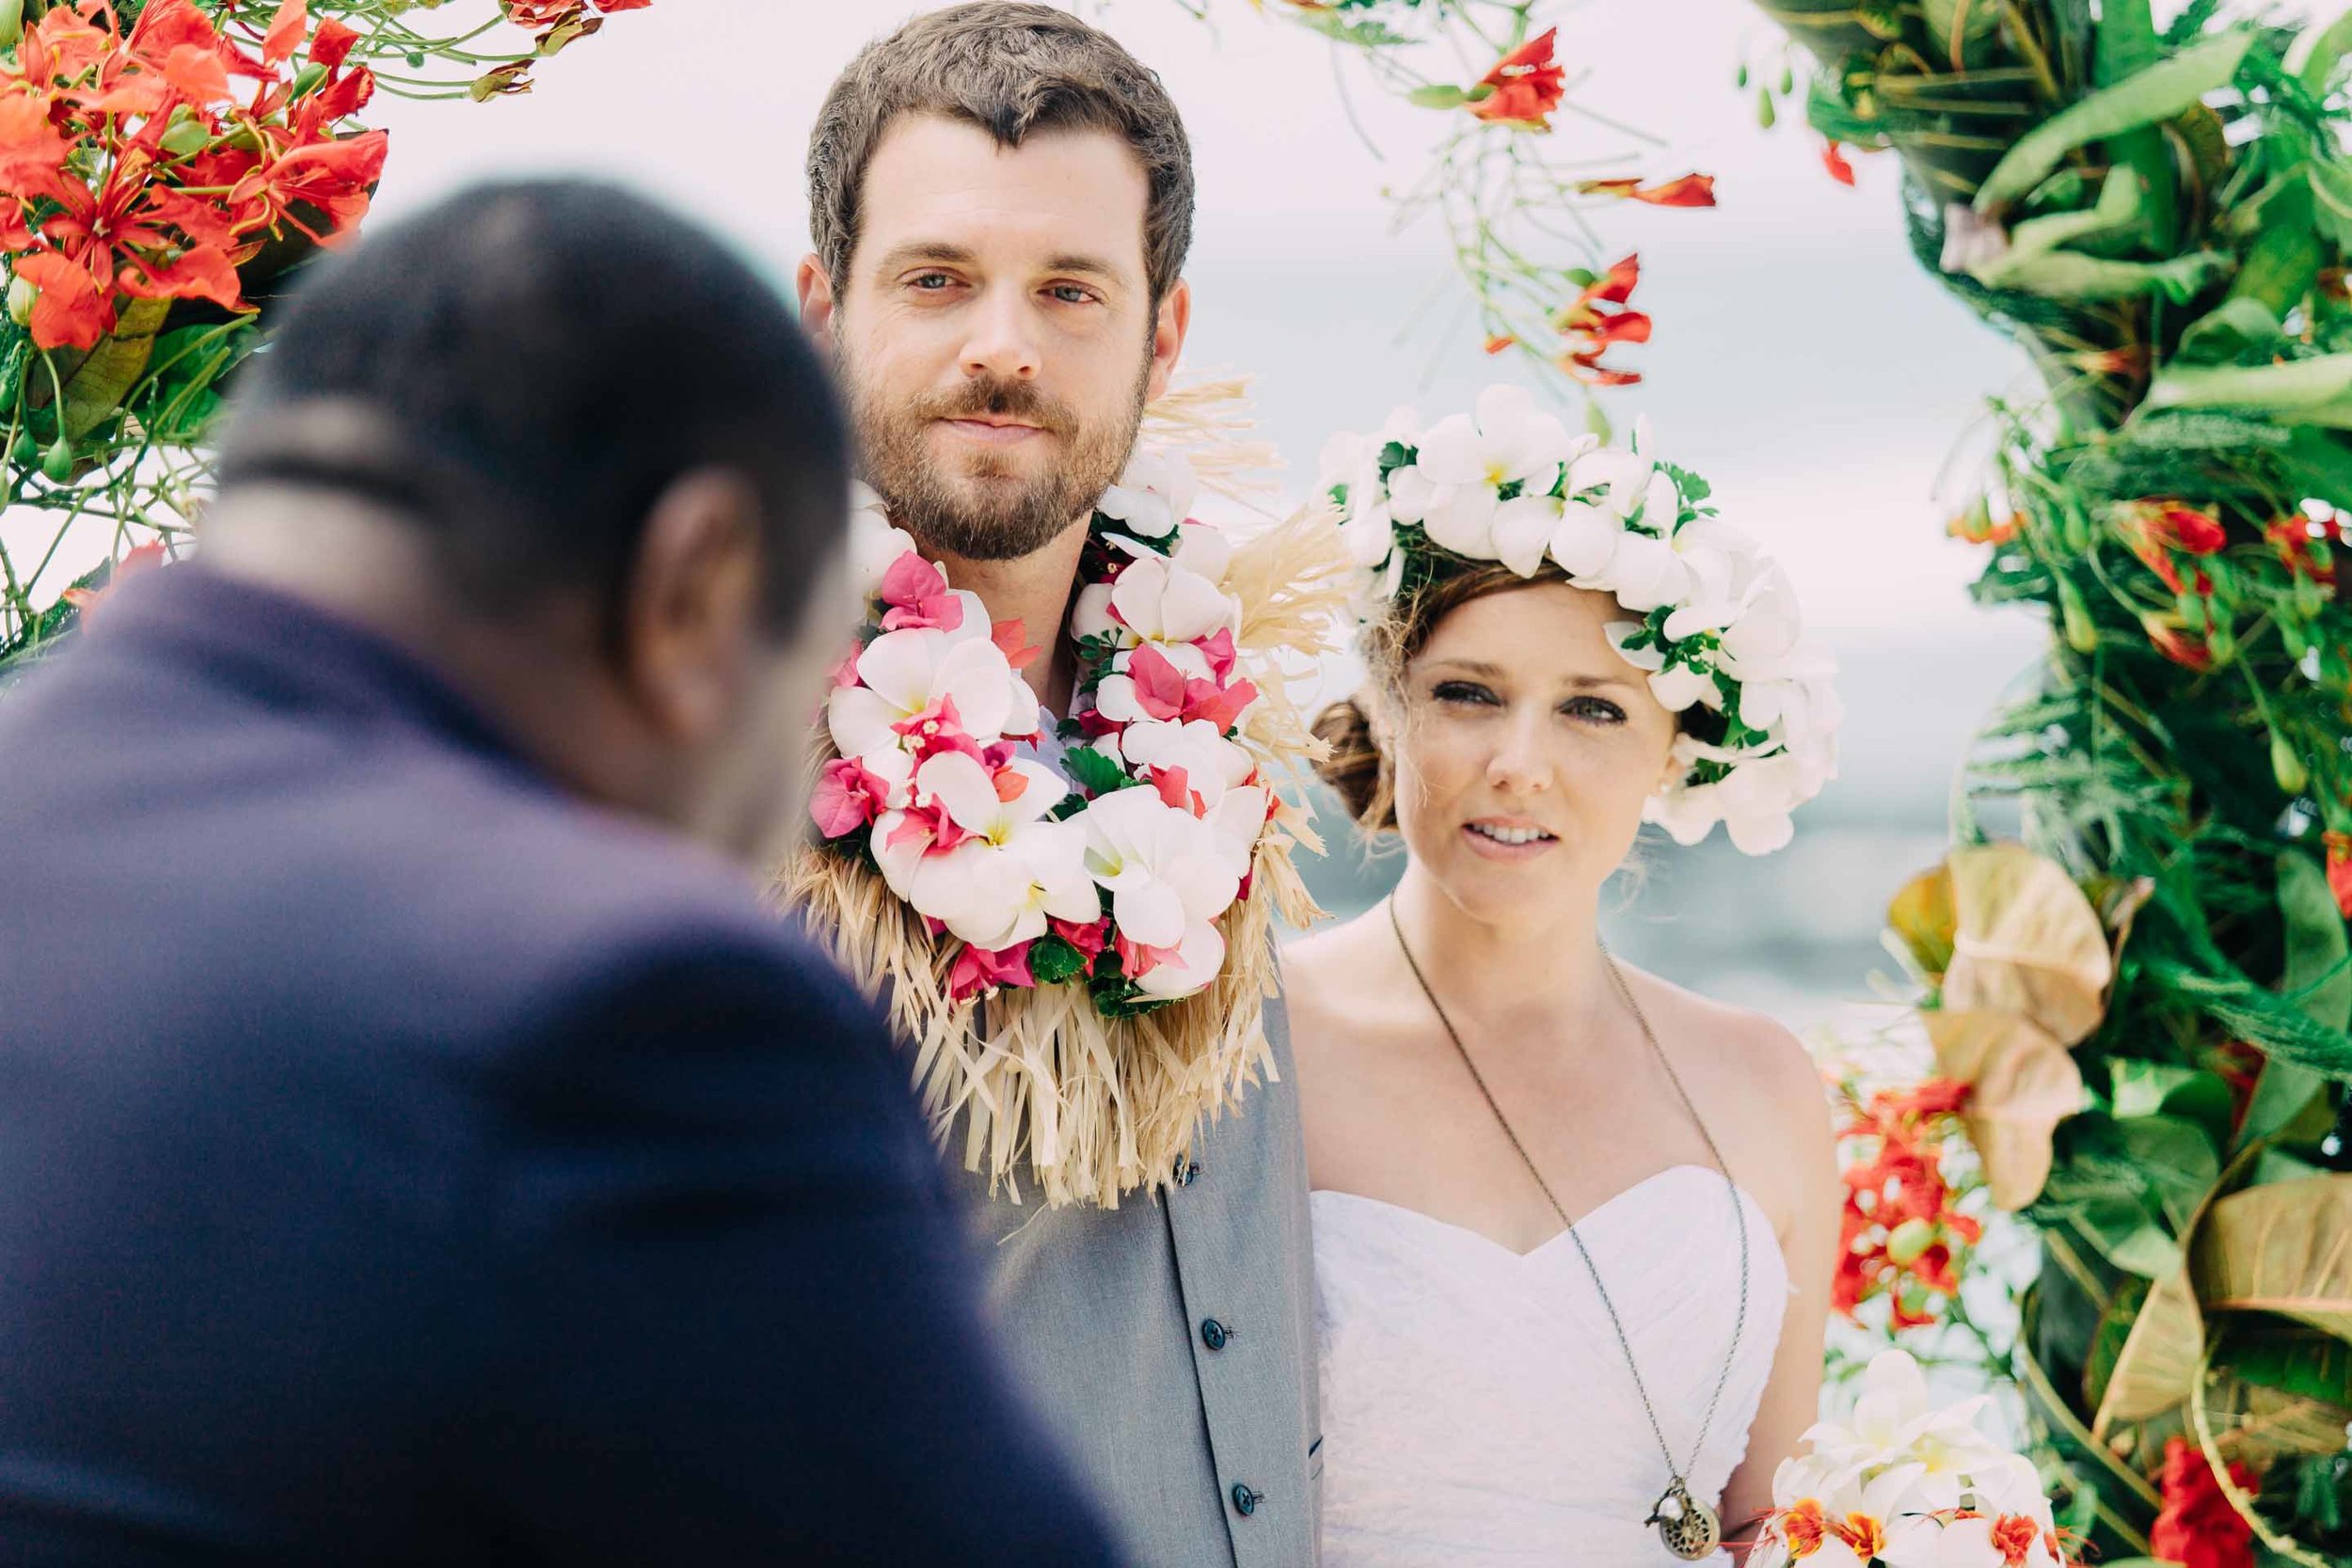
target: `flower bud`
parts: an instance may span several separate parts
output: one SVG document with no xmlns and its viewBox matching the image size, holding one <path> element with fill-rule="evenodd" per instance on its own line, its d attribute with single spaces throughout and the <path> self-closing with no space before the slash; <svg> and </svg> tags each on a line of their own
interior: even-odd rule
<svg viewBox="0 0 2352 1568">
<path fill-rule="evenodd" d="M 2273 733 L 2270 743 L 2271 760 L 2275 779 L 2283 792 L 2290 796 L 2299 796 L 2308 786 L 2310 780 L 2309 769 L 2283 736 Z"/>
<path fill-rule="evenodd" d="M 14 48 L 22 41 L 24 0 L 0 0 L 0 48 Z"/>
<path fill-rule="evenodd" d="M 2098 646 L 2098 633 L 2078 589 L 2071 578 L 2060 576 L 2057 579 L 2065 641 L 2075 653 L 2088 656 Z"/>
<path fill-rule="evenodd" d="M 24 277 L 12 277 L 8 289 L 7 305 L 9 317 L 19 326 L 27 326 L 39 292 L 36 286 Z"/>
<path fill-rule="evenodd" d="M 44 452 L 41 466 L 44 475 L 54 483 L 64 483 L 72 478 L 75 461 L 74 443 L 61 435 Z"/>
<path fill-rule="evenodd" d="M 1904 1221 L 1894 1228 L 1890 1234 L 1886 1249 L 1889 1259 L 1899 1266 L 1907 1267 L 1924 1254 L 1934 1239 L 1935 1227 L 1929 1220 L 1915 1217 Z"/>
</svg>

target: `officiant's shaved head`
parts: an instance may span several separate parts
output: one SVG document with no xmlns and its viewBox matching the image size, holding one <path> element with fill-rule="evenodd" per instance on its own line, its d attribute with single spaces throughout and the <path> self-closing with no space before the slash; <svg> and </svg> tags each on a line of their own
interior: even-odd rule
<svg viewBox="0 0 2352 1568">
<path fill-rule="evenodd" d="M 216 497 L 199 529 L 207 567 L 297 597 L 376 631 L 432 663 L 531 760 L 580 794 L 668 821 L 748 860 L 767 860 L 796 828 L 797 810 L 773 764 L 799 745 L 850 606 L 843 564 L 850 462 L 847 426 L 821 365 L 781 295 L 719 242 L 681 215 L 615 187 L 580 181 L 532 181 L 470 189 L 307 268 L 274 336 L 236 392 Z"/>
<path fill-rule="evenodd" d="M 811 137 L 807 163 L 814 247 L 799 272 L 803 324 L 831 350 L 852 411 L 866 476 L 898 522 L 930 548 L 967 562 L 1009 562 L 1034 554 L 1081 523 L 1130 456 L 1145 403 L 1165 390 L 1189 325 L 1190 294 L 1180 276 L 1191 238 L 1194 183 L 1189 144 L 1176 107 L 1157 77 L 1112 37 L 1051 6 L 988 0 L 927 13 L 863 49 L 829 90 Z"/>
</svg>

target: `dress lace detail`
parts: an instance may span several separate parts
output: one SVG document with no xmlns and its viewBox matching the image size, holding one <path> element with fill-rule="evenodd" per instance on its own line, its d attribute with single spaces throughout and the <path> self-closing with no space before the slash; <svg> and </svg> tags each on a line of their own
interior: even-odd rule
<svg viewBox="0 0 2352 1568">
<path fill-rule="evenodd" d="M 1598 1295 L 1565 1231 L 1523 1256 L 1467 1229 L 1374 1198 L 1321 1190 L 1311 1196 L 1323 1431 L 1322 1560 L 1327 1568 L 1462 1568 L 1544 1563 L 1549 1568 L 1665 1568 L 1677 1562 L 1645 1518 L 1671 1480 Z M 1688 1164 L 1650 1177 L 1585 1215 L 1577 1227 L 1610 1290 L 1677 1459 L 1687 1458 L 1731 1340 L 1739 1295 L 1738 1233 L 1720 1173 Z M 1790 1283 L 1769 1221 L 1745 1193 L 1751 1271 L 1747 1322 L 1706 1447 L 1688 1478 L 1693 1495 L 1713 1504 L 1742 1456 L 1777 1343 Z"/>
</svg>

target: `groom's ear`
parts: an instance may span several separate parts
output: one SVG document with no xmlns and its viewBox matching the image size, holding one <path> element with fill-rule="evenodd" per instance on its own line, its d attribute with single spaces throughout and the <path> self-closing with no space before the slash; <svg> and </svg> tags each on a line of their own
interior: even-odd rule
<svg viewBox="0 0 2352 1568">
<path fill-rule="evenodd" d="M 834 347 L 834 297 L 830 276 L 815 252 L 802 258 L 796 273 L 796 283 L 802 325 L 819 348 L 829 355 Z"/>
<path fill-rule="evenodd" d="M 1189 325 L 1190 301 L 1188 282 L 1179 277 L 1157 306 L 1152 342 L 1152 358 L 1147 388 L 1147 401 L 1155 401 L 1166 393 L 1181 356 Z"/>
</svg>

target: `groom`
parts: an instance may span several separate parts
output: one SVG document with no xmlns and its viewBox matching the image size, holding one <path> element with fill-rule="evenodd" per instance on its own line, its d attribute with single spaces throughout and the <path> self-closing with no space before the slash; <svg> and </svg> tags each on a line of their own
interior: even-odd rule
<svg viewBox="0 0 2352 1568">
<path fill-rule="evenodd" d="M 869 483 L 955 585 L 979 594 L 993 620 L 1063 628 L 1093 503 L 1127 463 L 1145 403 L 1166 390 L 1188 329 L 1191 297 L 1182 277 L 1194 202 L 1189 147 L 1178 114 L 1156 77 L 1109 37 L 1048 6 L 987 0 L 925 15 L 861 52 L 831 88 L 810 140 L 813 252 L 798 270 L 804 324 L 832 353 L 854 416 Z M 985 1204 L 996 1304 L 1019 1369 L 1146 1562 L 1187 1568 L 1290 1568 L 1314 1560 L 1318 1451 L 1303 1155 L 1279 1002 L 1268 1004 L 1265 1029 L 1279 1074 L 1201 1134 L 1167 1191 L 1107 1210 Z M 1027 672 L 1054 714 L 1068 713 L 1076 672 L 1069 638 Z"/>
</svg>

